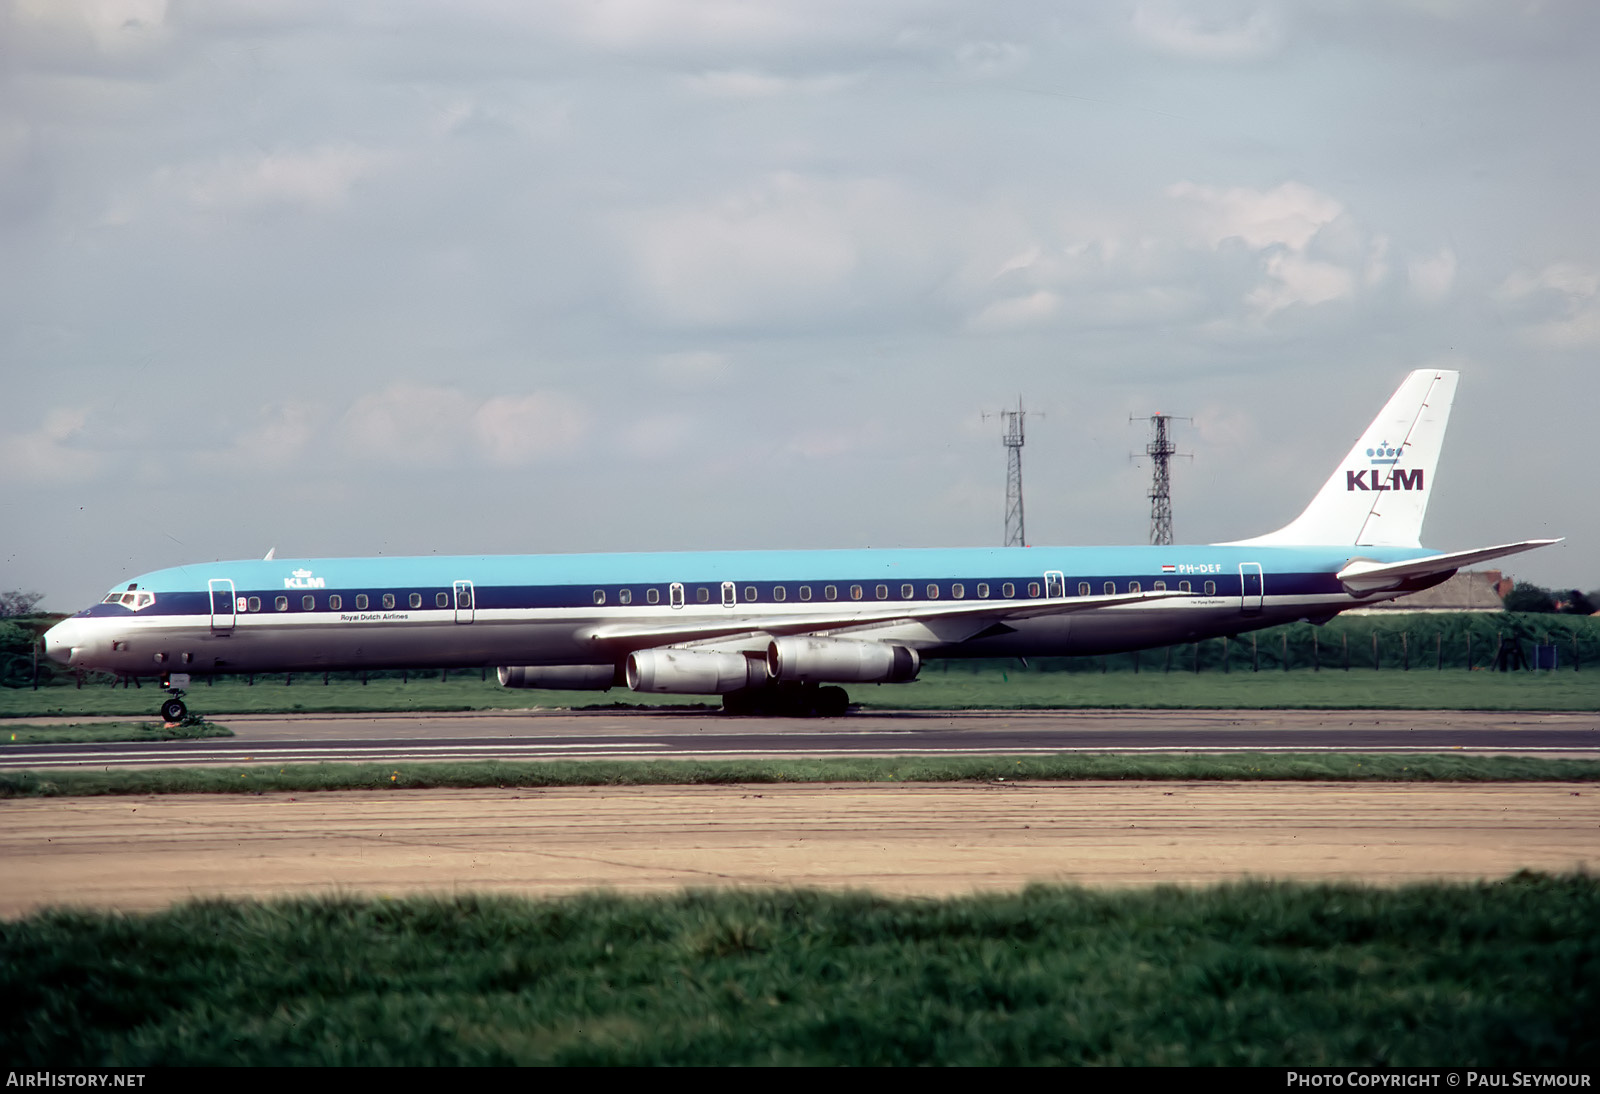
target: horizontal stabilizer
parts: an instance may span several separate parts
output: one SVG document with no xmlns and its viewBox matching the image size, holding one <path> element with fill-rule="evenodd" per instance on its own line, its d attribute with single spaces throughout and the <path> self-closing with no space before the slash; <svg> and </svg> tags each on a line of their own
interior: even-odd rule
<svg viewBox="0 0 1600 1094">
<path fill-rule="evenodd" d="M 1407 581 L 1454 571 L 1462 567 L 1561 542 L 1561 539 L 1541 539 L 1459 552 L 1441 554 L 1393 563 L 1385 563 L 1364 559 L 1353 560 L 1337 573 L 1337 577 L 1351 593 L 1373 592 L 1396 588 Z"/>
</svg>

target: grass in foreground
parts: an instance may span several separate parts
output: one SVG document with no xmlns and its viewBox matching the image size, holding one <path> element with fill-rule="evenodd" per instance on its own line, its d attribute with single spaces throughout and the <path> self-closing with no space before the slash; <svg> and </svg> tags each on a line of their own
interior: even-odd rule
<svg viewBox="0 0 1600 1094">
<path fill-rule="evenodd" d="M 156 722 L 141 723 L 127 722 L 50 725 L 0 724 L 0 743 L 32 744 L 49 743 L 120 742 L 193 739 L 234 736 L 233 732 L 225 727 L 201 720 L 192 723 L 169 726 Z"/>
<path fill-rule="evenodd" d="M 1240 754 L 1220 755 L 1120 755 L 1086 754 L 1034 757 L 974 757 L 685 761 L 600 760 L 527 762 L 481 761 L 456 763 L 259 765 L 214 768 L 72 769 L 0 772 L 0 798 L 195 793 L 258 793 L 404 789 L 856 782 L 891 783 L 1118 780 L 1473 782 L 1539 781 L 1558 782 L 1600 782 L 1600 762 L 1523 757 L 1450 755 Z"/>
<path fill-rule="evenodd" d="M 1600 1064 L 1600 885 L 1593 878 L 1521 875 L 1500 883 L 1382 889 L 1255 883 L 1194 890 L 1102 892 L 1056 888 L 934 902 L 808 892 L 715 892 L 646 900 L 597 895 L 547 902 L 486 898 L 192 904 L 140 917 L 55 911 L 0 925 L 0 989 L 9 1017 L 0 1027 L 0 1054 L 13 1066 L 564 1064 L 568 1065 L 759 1064 L 1475 1066 L 1591 1070 Z"/>
</svg>

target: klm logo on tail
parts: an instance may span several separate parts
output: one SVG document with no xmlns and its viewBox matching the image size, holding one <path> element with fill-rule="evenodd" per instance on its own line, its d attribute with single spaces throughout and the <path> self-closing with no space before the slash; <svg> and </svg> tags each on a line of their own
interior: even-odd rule
<svg viewBox="0 0 1600 1094">
<path fill-rule="evenodd" d="M 1382 470 L 1362 471 L 1346 471 L 1346 491 L 1422 490 L 1424 486 L 1424 469 L 1404 470 L 1396 467 L 1402 454 L 1402 448 L 1392 447 L 1386 441 L 1373 448 L 1366 448 L 1366 454 L 1374 468 L 1392 468 L 1387 477 Z"/>
<path fill-rule="evenodd" d="M 1383 472 L 1375 470 L 1369 472 L 1346 471 L 1346 491 L 1359 491 L 1420 490 L 1424 489 L 1424 473 L 1422 469 L 1409 470 L 1396 469 L 1390 472 L 1391 480 L 1385 481 Z"/>
</svg>

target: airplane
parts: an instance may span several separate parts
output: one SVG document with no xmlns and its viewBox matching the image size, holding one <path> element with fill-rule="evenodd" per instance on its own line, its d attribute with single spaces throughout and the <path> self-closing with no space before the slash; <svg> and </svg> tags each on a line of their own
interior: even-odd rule
<svg viewBox="0 0 1600 1094">
<path fill-rule="evenodd" d="M 721 695 L 727 713 L 837 716 L 850 703 L 842 683 L 908 683 L 933 658 L 1017 658 L 1121 652 L 1227 636 L 1297 620 L 1322 624 L 1343 610 L 1395 598 L 1444 582 L 1460 568 L 1558 542 L 1546 538 L 1443 553 L 1420 547 L 1420 534 L 1458 378 L 1457 371 L 1424 368 L 1410 373 L 1298 518 L 1273 533 L 1227 543 L 1181 546 L 871 549 L 433 557 L 267 559 L 191 564 L 145 573 L 46 632 L 45 653 L 65 666 L 132 677 L 157 676 L 170 694 L 160 711 L 169 723 L 184 718 L 183 690 L 195 674 L 329 671 L 410 667 L 493 667 L 505 687 Z"/>
</svg>

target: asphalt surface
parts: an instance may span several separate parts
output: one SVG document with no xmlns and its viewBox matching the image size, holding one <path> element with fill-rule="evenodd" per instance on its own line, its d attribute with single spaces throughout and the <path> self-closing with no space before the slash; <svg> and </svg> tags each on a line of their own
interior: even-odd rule
<svg viewBox="0 0 1600 1094">
<path fill-rule="evenodd" d="M 480 712 L 467 714 L 239 715 L 219 718 L 236 736 L 170 742 L 0 745 L 0 769 L 76 766 L 131 767 L 158 765 L 361 761 L 377 762 L 468 759 L 786 757 L 869 755 L 1022 755 L 1070 752 L 1472 752 L 1600 758 L 1600 714 L 1570 712 L 1256 711 L 872 712 L 831 719 L 742 718 L 692 711 Z"/>
</svg>

